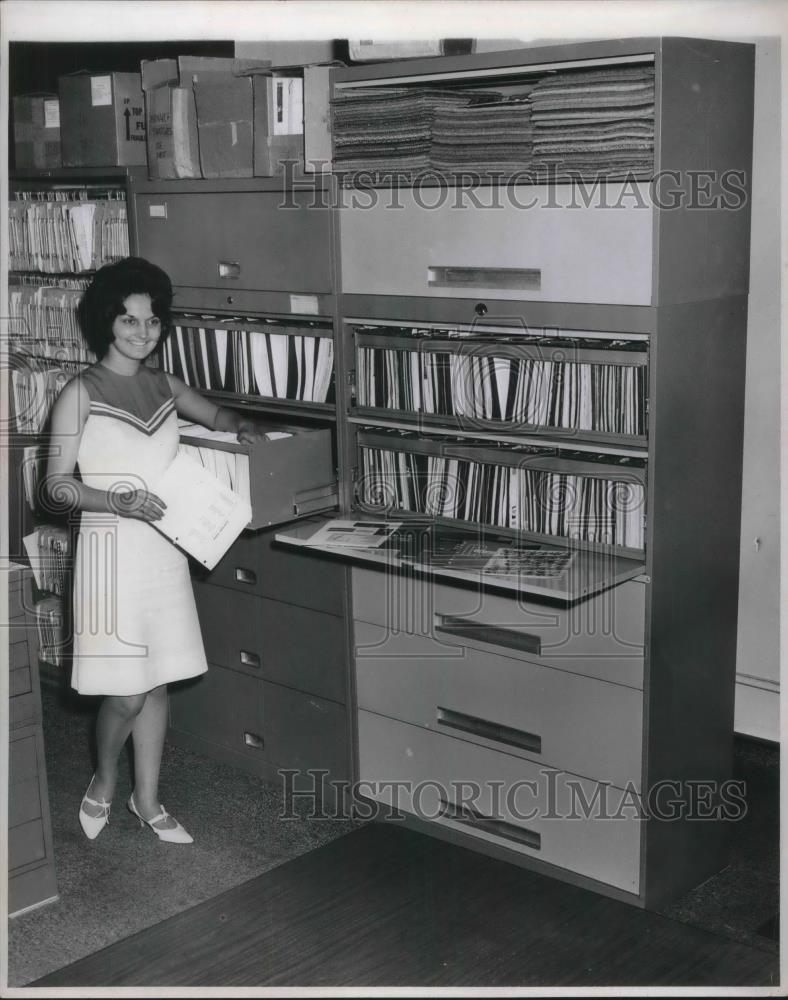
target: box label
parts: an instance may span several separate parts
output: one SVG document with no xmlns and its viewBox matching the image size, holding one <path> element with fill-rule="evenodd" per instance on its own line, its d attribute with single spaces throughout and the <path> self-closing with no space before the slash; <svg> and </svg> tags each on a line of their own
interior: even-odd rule
<svg viewBox="0 0 788 1000">
<path fill-rule="evenodd" d="M 44 100 L 44 127 L 60 129 L 60 108 L 58 99 Z"/>
<path fill-rule="evenodd" d="M 274 102 L 273 135 L 291 135 L 303 133 L 303 82 L 301 78 L 274 78 Z"/>
<path fill-rule="evenodd" d="M 92 106 L 111 106 L 112 102 L 112 84 L 110 76 L 97 76 L 91 78 L 91 102 Z"/>
</svg>

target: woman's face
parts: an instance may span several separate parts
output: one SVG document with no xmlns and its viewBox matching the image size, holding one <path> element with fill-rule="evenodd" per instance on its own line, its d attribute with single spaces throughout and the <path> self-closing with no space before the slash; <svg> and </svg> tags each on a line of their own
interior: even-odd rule
<svg viewBox="0 0 788 1000">
<path fill-rule="evenodd" d="M 126 298 L 123 303 L 124 312 L 117 316 L 112 324 L 113 343 L 110 347 L 110 352 L 116 351 L 125 358 L 142 362 L 155 348 L 161 335 L 161 321 L 153 314 L 150 295 L 135 293 Z"/>
</svg>

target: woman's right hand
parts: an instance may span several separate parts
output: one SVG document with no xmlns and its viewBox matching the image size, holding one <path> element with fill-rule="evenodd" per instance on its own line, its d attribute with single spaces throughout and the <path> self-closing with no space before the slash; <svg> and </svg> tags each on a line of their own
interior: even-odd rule
<svg viewBox="0 0 788 1000">
<path fill-rule="evenodd" d="M 152 493 L 143 489 L 122 492 L 110 493 L 110 504 L 112 511 L 120 516 L 151 522 L 159 521 L 164 515 L 166 505 L 159 497 Z"/>
</svg>

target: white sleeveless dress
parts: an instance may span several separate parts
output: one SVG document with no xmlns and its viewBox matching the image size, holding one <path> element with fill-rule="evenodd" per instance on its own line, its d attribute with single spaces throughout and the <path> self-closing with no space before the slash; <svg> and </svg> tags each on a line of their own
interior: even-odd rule
<svg viewBox="0 0 788 1000">
<path fill-rule="evenodd" d="M 159 685 L 205 673 L 207 667 L 186 556 L 149 523 L 112 514 L 82 512 L 74 563 L 72 686 L 83 695 L 131 695 L 144 693 Z M 176 455 L 179 439 L 177 415 L 166 374 L 143 366 L 135 376 L 123 376 L 98 363 L 78 376 L 90 397 L 90 411 L 82 433 L 78 455 L 78 470 L 85 484 L 108 492 L 152 487 Z"/>
</svg>

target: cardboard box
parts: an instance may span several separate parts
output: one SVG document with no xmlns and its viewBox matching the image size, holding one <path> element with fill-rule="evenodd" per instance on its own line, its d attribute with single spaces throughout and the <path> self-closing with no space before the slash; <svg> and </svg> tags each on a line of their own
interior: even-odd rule
<svg viewBox="0 0 788 1000">
<path fill-rule="evenodd" d="M 196 109 L 201 172 L 204 177 L 253 177 L 253 86 L 250 72 L 266 70 L 270 64 L 259 60 L 227 60 L 180 57 L 179 64 L 181 86 L 187 86 L 190 78 L 193 87 Z"/>
<path fill-rule="evenodd" d="M 145 100 L 148 173 L 152 179 L 192 178 L 201 176 L 196 108 L 190 78 L 187 86 L 181 86 L 178 64 L 173 58 L 141 62 L 141 79 Z"/>
<path fill-rule="evenodd" d="M 269 75 L 254 74 L 254 176 L 271 176 L 284 174 L 286 170 L 302 172 L 304 168 L 304 81 L 302 75 L 280 74 L 275 72 Z"/>
<path fill-rule="evenodd" d="M 268 65 L 259 61 L 214 57 L 201 57 L 184 55 L 176 59 L 143 60 L 141 64 L 142 87 L 145 95 L 148 168 L 150 178 L 168 179 L 201 177 L 198 116 L 194 92 L 194 81 L 217 77 L 226 79 L 232 76 L 239 67 Z"/>
<path fill-rule="evenodd" d="M 132 166 L 145 164 L 147 158 L 145 136 L 144 97 L 139 73 L 95 73 L 81 72 L 59 78 L 62 157 L 64 167 Z"/>
<path fill-rule="evenodd" d="M 264 69 L 271 65 L 267 62 L 258 60 L 242 60 L 231 57 L 209 57 L 185 55 L 177 57 L 180 85 L 186 87 L 191 86 L 198 78 L 203 77 L 207 74 L 222 74 L 236 75 L 240 72 L 258 67 Z"/>
<path fill-rule="evenodd" d="M 252 83 L 249 77 L 222 76 L 207 76 L 194 81 L 194 91 L 197 111 L 201 169 L 203 177 L 253 177 L 253 104 Z"/>
<path fill-rule="evenodd" d="M 13 110 L 15 157 L 16 169 L 46 169 L 59 168 L 62 164 L 59 99 L 57 95 L 48 93 L 18 96 L 13 98 Z"/>
</svg>

